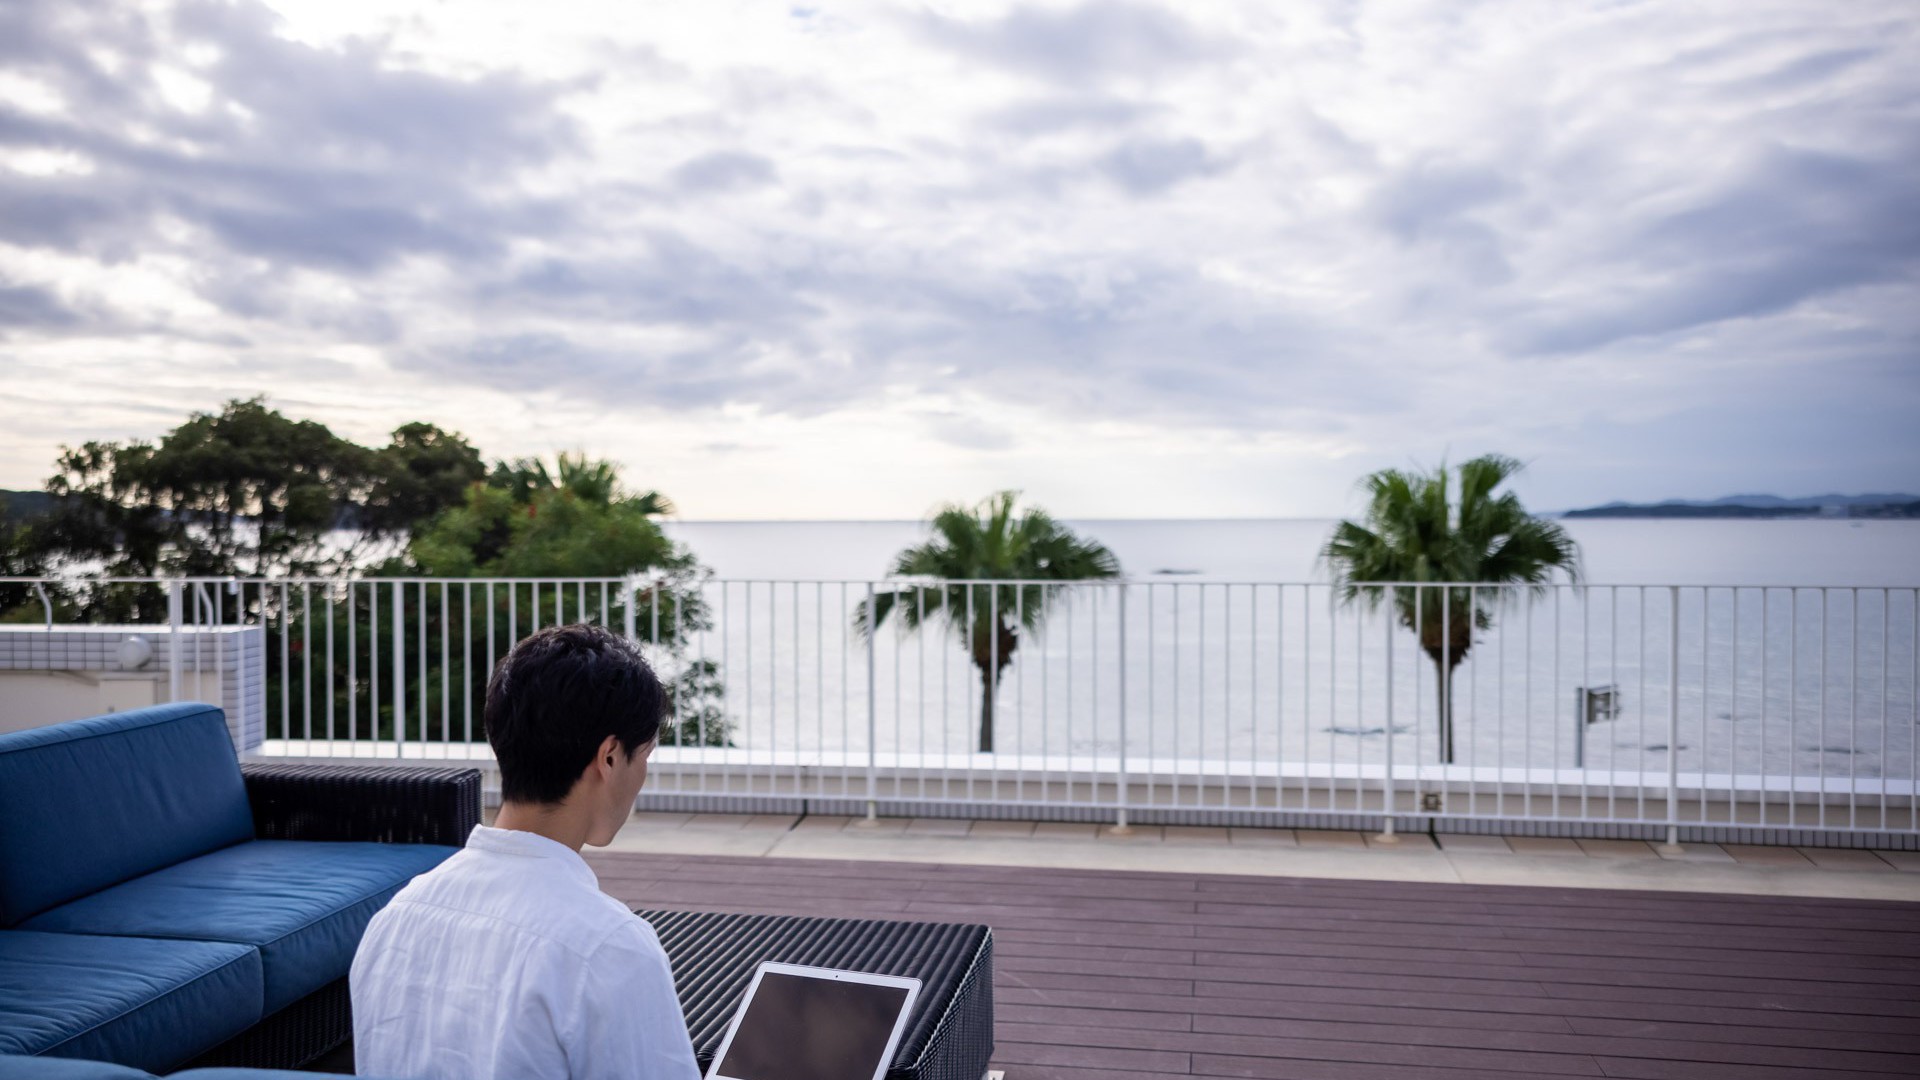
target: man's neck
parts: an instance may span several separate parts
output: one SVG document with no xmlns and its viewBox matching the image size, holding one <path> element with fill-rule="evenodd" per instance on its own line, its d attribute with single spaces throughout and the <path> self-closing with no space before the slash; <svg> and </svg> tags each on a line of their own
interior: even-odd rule
<svg viewBox="0 0 1920 1080">
<path fill-rule="evenodd" d="M 555 841 L 578 853 L 587 839 L 591 823 L 583 808 L 564 802 L 552 805 L 503 801 L 494 824 L 495 828 L 533 833 Z"/>
</svg>

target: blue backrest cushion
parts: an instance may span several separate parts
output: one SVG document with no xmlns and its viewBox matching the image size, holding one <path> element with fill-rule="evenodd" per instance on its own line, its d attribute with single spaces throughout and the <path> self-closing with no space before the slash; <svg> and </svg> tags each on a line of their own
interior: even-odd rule
<svg viewBox="0 0 1920 1080">
<path fill-rule="evenodd" d="M 221 708 L 199 703 L 176 703 L 0 735 L 0 927 L 11 926 L 44 910 L 129 879 L 254 837 L 252 818 L 236 756 Z"/>
</svg>

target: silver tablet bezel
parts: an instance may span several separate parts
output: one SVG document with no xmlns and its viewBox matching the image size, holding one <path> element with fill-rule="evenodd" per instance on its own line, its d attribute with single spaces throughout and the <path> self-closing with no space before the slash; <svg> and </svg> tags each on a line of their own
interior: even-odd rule
<svg viewBox="0 0 1920 1080">
<path fill-rule="evenodd" d="M 719 1046 L 705 1075 L 705 1080 L 739 1080 L 720 1072 L 721 1065 L 764 975 L 769 972 L 847 982 L 855 982 L 907 989 L 907 993 L 876 1070 L 870 1080 L 881 1080 L 890 1067 L 923 985 L 918 978 L 883 975 L 838 969 L 764 961 L 759 964 L 728 1025 L 726 1034 Z"/>
</svg>

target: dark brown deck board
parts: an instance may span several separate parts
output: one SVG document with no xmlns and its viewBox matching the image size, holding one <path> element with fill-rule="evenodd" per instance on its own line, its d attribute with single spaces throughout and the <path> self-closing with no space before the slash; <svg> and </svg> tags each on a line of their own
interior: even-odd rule
<svg viewBox="0 0 1920 1080">
<path fill-rule="evenodd" d="M 1800 1077 L 1920 1075 L 1920 905 L 1870 901 L 835 861 L 590 853 L 604 889 L 632 906 L 987 923 L 996 929 L 997 1065 L 1013 1080 L 1154 1080 L 1174 1076 L 1269 1077 L 1293 1080 L 1464 1080 L 1471 1077 L 1618 1077 L 1639 1080 L 1787 1080 Z"/>
</svg>

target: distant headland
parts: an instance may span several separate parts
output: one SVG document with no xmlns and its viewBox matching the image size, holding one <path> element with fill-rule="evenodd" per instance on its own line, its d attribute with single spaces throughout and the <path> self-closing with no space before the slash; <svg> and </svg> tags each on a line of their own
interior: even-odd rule
<svg viewBox="0 0 1920 1080">
<path fill-rule="evenodd" d="M 1875 494 L 1856 495 L 1833 494 L 1793 498 L 1759 494 L 1736 495 L 1709 501 L 1671 500 L 1654 504 L 1609 503 L 1598 507 L 1566 511 L 1561 516 L 1565 518 L 1730 518 L 1753 519 L 1789 518 L 1920 519 L 1920 496 L 1909 494 Z"/>
</svg>

